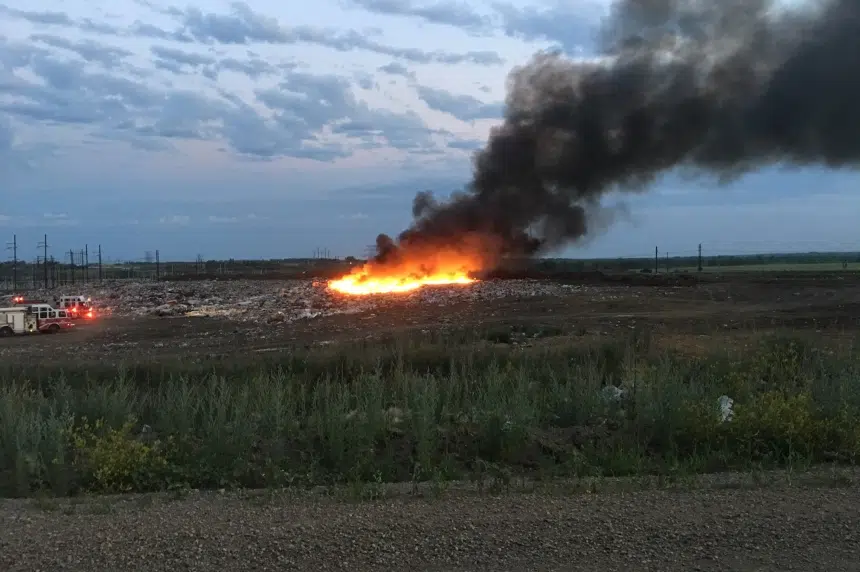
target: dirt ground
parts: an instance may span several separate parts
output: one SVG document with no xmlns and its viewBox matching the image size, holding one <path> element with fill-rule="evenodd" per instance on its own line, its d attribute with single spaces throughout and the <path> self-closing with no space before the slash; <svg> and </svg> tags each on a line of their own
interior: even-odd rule
<svg viewBox="0 0 860 572">
<path fill-rule="evenodd" d="M 288 319 L 266 312 L 241 319 L 228 316 L 157 316 L 150 313 L 108 315 L 63 334 L 0 339 L 0 357 L 4 362 L 26 364 L 46 358 L 105 363 L 149 362 L 172 358 L 195 359 L 241 353 L 286 351 L 315 344 L 367 339 L 405 332 L 435 331 L 468 328 L 492 330 L 526 325 L 532 332 L 544 328 L 583 341 L 627 335 L 634 329 L 647 329 L 658 342 L 691 351 L 732 341 L 737 343 L 766 331 L 804 331 L 826 338 L 853 338 L 860 330 L 860 273 L 837 272 L 824 274 L 746 273 L 733 275 L 661 279 L 650 277 L 620 279 L 590 275 L 549 281 L 497 280 L 477 286 L 429 289 L 421 294 L 356 299 L 327 292 L 324 285 L 307 282 L 292 285 L 290 304 L 302 306 L 301 315 Z M 245 288 L 253 287 L 262 308 L 267 296 L 284 298 L 285 284 L 261 281 Z"/>
<path fill-rule="evenodd" d="M 589 485 L 560 483 L 555 490 L 515 491 L 492 494 L 453 490 L 422 498 L 409 492 L 368 502 L 301 492 L 192 493 L 184 498 L 155 495 L 31 501 L 0 500 L 0 569 L 11 571 L 52 570 L 87 571 L 261 570 L 438 571 L 644 571 L 843 572 L 860 570 L 860 496 L 856 472 L 830 476 L 792 473 L 768 475 L 756 485 L 747 476 L 714 475 L 674 488 L 638 488 L 630 479 Z"/>
</svg>

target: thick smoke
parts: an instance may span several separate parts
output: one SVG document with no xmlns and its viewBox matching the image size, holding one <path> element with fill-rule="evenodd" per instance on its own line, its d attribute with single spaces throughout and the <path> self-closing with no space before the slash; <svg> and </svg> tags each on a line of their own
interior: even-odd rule
<svg viewBox="0 0 860 572">
<path fill-rule="evenodd" d="M 534 254 L 585 237 L 604 194 L 614 190 L 641 191 L 669 169 L 713 176 L 725 181 L 769 164 L 852 166 L 860 163 L 860 0 L 808 1 L 789 10 L 766 0 L 621 0 L 615 4 L 601 36 L 602 54 L 591 61 L 573 61 L 556 54 L 538 54 L 528 65 L 511 71 L 504 122 L 492 131 L 486 147 L 474 157 L 474 178 L 467 191 L 439 204 L 427 192 L 416 195 L 413 211 L 415 222 L 395 241 L 382 234 L 378 240 L 380 260 L 430 246 L 456 248 L 464 235 L 487 237 L 496 254 Z"/>
</svg>

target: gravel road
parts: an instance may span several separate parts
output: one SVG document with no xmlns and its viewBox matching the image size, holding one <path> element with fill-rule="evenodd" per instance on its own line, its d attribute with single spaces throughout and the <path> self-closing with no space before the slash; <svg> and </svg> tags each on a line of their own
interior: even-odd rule
<svg viewBox="0 0 860 572">
<path fill-rule="evenodd" d="M 454 490 L 428 500 L 400 495 L 372 502 L 349 502 L 307 493 L 222 494 L 201 492 L 173 499 L 162 496 L 88 499 L 84 501 L 0 501 L 0 571 L 75 570 L 85 571 L 268 570 L 550 571 L 621 571 L 638 570 L 837 571 L 860 570 L 860 485 L 855 477 L 844 477 L 840 480 L 780 483 L 751 487 L 729 485 L 683 487 L 675 490 L 614 487 L 590 492 L 563 489 L 535 492 L 513 492 L 492 496 Z"/>
</svg>

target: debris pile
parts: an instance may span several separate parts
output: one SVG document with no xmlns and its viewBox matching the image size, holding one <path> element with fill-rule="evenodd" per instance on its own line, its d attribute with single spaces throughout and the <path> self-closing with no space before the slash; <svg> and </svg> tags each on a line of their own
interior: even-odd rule
<svg viewBox="0 0 860 572">
<path fill-rule="evenodd" d="M 408 293 L 362 296 L 352 296 L 330 291 L 325 283 L 306 280 L 273 281 L 268 280 L 205 280 L 192 283 L 116 281 L 87 286 L 70 286 L 30 294 L 49 300 L 59 296 L 83 293 L 92 298 L 100 314 L 132 318 L 148 316 L 225 318 L 235 321 L 289 322 L 326 315 L 360 313 L 407 306 L 434 307 L 479 303 L 498 299 L 523 300 L 566 295 L 595 288 L 582 285 L 567 285 L 548 281 L 528 280 L 491 280 L 468 285 L 430 286 Z M 599 289 L 601 297 L 623 297 L 626 287 L 608 288 L 604 287 Z"/>
</svg>

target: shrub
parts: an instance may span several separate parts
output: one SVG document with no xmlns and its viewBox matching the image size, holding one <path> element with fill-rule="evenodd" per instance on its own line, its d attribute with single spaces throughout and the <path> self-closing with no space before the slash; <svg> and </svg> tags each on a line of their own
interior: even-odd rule
<svg viewBox="0 0 860 572">
<path fill-rule="evenodd" d="M 84 476 L 83 480 L 94 491 L 108 493 L 157 490 L 163 487 L 167 481 L 168 471 L 168 448 L 172 442 L 171 436 L 166 443 L 156 440 L 146 443 L 132 434 L 137 422 L 134 418 L 130 418 L 117 428 L 108 427 L 101 418 L 92 424 L 84 417 L 79 424 L 71 427 L 68 431 L 73 453 L 73 463 Z"/>
</svg>

